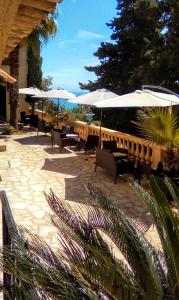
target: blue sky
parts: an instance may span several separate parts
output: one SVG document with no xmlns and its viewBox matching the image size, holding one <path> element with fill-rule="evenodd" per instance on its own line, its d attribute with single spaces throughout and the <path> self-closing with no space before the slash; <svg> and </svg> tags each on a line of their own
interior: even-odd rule
<svg viewBox="0 0 179 300">
<path fill-rule="evenodd" d="M 111 21 L 116 14 L 116 0 L 64 0 L 63 3 L 58 6 L 59 10 L 58 21 L 59 32 L 48 44 L 42 48 L 43 66 L 43 77 L 48 75 L 53 77 L 53 87 L 56 88 L 60 87 L 75 92 L 81 91 L 80 90 L 78 82 L 86 82 L 89 80 L 94 80 L 95 76 L 93 73 L 89 72 L 84 69 L 84 65 L 94 65 L 98 64 L 98 59 L 93 54 L 99 48 L 101 41 L 110 41 L 111 30 L 106 25 L 107 22 Z"/>
</svg>

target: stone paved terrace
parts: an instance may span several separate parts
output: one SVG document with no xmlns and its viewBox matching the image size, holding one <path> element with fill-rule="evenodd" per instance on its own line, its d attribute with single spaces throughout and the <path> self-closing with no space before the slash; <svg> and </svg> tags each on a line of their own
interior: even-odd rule
<svg viewBox="0 0 179 300">
<path fill-rule="evenodd" d="M 49 192 L 51 188 L 59 197 L 74 204 L 79 203 L 83 205 L 84 201 L 90 201 L 85 185 L 88 181 L 101 188 L 104 193 L 110 198 L 114 205 L 118 206 L 128 215 L 133 218 L 138 218 L 147 228 L 146 236 L 157 246 L 160 245 L 157 233 L 153 225 L 149 214 L 145 208 L 142 201 L 131 187 L 130 187 L 126 177 L 118 178 L 116 186 L 113 182 L 113 179 L 109 176 L 103 170 L 99 168 L 95 174 L 94 169 L 94 162 L 84 160 L 84 155 L 70 150 L 60 153 L 58 147 L 51 149 L 50 136 L 38 135 L 34 132 L 6 138 L 0 140 L 0 144 L 7 144 L 7 151 L 0 153 L 0 173 L 2 180 L 0 183 L 0 190 L 5 190 L 17 225 L 24 226 L 33 232 L 38 234 L 52 246 L 57 247 L 57 239 L 56 232 L 50 221 L 49 216 L 50 210 L 42 191 Z"/>
</svg>

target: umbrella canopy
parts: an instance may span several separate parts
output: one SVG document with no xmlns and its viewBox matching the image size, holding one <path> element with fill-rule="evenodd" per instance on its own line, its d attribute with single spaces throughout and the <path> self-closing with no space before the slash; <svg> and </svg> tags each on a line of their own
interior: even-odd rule
<svg viewBox="0 0 179 300">
<path fill-rule="evenodd" d="M 31 97 L 32 98 L 36 101 L 38 100 L 38 99 L 42 101 L 41 103 L 42 109 L 42 119 L 43 121 L 44 111 L 44 98 L 47 98 L 45 96 L 45 92 L 44 91 L 40 91 L 39 93 Z"/>
<path fill-rule="evenodd" d="M 68 102 L 84 105 L 89 105 L 98 107 L 97 104 L 98 102 L 105 101 L 110 101 L 110 99 L 114 99 L 119 96 L 118 95 L 112 92 L 107 89 L 98 89 L 98 90 L 82 95 L 71 100 Z M 101 108 L 100 119 L 100 124 L 99 141 L 99 147 L 101 147 L 101 133 L 102 115 L 102 110 Z"/>
<path fill-rule="evenodd" d="M 147 90 L 138 90 L 134 92 L 113 98 L 108 100 L 100 101 L 96 102 L 95 105 L 96 107 L 105 108 L 116 108 L 129 107 L 127 108 L 134 107 L 165 107 L 173 105 L 179 104 L 179 99 L 177 96 L 169 94 L 164 93 L 160 93 Z"/>
<path fill-rule="evenodd" d="M 32 99 L 37 98 L 47 98 L 45 95 L 46 92 L 43 91 L 39 91 L 41 92 L 37 94 L 32 96 L 31 98 L 34 98 Z"/>
<path fill-rule="evenodd" d="M 31 87 L 27 88 L 20 88 L 19 90 L 19 94 L 32 95 L 37 95 L 41 93 L 42 91 L 37 88 Z"/>
<path fill-rule="evenodd" d="M 47 98 L 62 99 L 70 99 L 75 97 L 76 95 L 63 89 L 52 89 L 54 90 L 50 90 L 46 92 L 44 92 L 44 97 Z"/>
<path fill-rule="evenodd" d="M 88 105 L 97 106 L 97 103 L 102 101 L 106 101 L 112 98 L 112 99 L 119 96 L 118 95 L 106 89 L 98 89 L 98 90 L 82 95 L 71 100 L 68 102 L 84 105 Z"/>
<path fill-rule="evenodd" d="M 63 89 L 52 89 L 54 90 L 50 90 L 46 92 L 40 91 L 42 92 L 36 95 L 32 96 L 32 98 L 49 98 L 58 99 L 58 105 L 57 103 L 58 109 L 58 113 L 59 111 L 59 100 L 62 99 L 70 99 L 75 97 L 75 94 L 74 94 Z M 58 127 L 58 123 L 59 119 L 58 121 L 58 115 L 57 118 L 57 125 Z M 43 107 L 43 101 L 42 103 L 42 109 Z M 42 111 L 42 117 L 43 115 L 43 109 Z"/>
</svg>

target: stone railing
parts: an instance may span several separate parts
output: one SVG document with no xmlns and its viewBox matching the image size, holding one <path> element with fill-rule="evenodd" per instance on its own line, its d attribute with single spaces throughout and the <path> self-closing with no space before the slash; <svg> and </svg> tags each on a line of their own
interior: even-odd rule
<svg viewBox="0 0 179 300">
<path fill-rule="evenodd" d="M 117 142 L 118 147 L 122 147 L 128 149 L 129 156 L 135 158 L 137 163 L 137 161 L 145 162 L 149 164 L 155 169 L 157 166 L 159 161 L 162 160 L 162 153 L 165 149 L 165 148 L 157 144 L 141 138 L 110 129 L 102 127 L 101 130 L 101 141 L 110 140 L 116 140 Z M 74 126 L 74 131 L 78 132 L 81 138 L 85 140 L 87 139 L 88 134 L 93 135 L 99 135 L 100 131 L 100 127 L 98 126 L 93 125 L 89 125 L 85 122 L 72 120 L 68 120 L 68 124 Z"/>
<path fill-rule="evenodd" d="M 44 112 L 43 115 L 43 120 L 47 122 L 49 122 L 53 121 L 53 116 Z M 35 116 L 36 115 L 38 115 L 39 119 L 42 119 L 42 111 L 37 109 L 34 111 Z M 30 107 L 29 109 L 29 113 L 30 115 L 32 111 Z"/>
</svg>

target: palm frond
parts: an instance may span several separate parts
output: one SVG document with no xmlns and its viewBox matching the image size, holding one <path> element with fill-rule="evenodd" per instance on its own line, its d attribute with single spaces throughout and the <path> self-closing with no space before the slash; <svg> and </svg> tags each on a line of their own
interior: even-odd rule
<svg viewBox="0 0 179 300">
<path fill-rule="evenodd" d="M 153 295 L 150 297 L 163 297 L 163 292 L 159 275 L 155 263 L 162 268 L 159 255 L 152 246 L 137 229 L 136 227 L 120 210 L 113 207 L 108 200 L 101 192 L 90 186 L 91 193 L 95 196 L 96 202 L 99 207 L 87 207 L 88 218 L 83 217 L 72 209 L 68 209 L 68 204 L 64 203 L 64 201 L 60 201 L 52 192 L 50 198 L 51 207 L 58 215 L 58 220 L 56 223 L 59 231 L 61 228 L 61 221 L 69 226 L 67 231 L 70 236 L 71 240 L 74 240 L 76 244 L 81 245 L 83 249 L 93 250 L 91 246 L 97 246 L 94 241 L 94 235 L 93 233 L 96 229 L 101 230 L 113 241 L 123 254 L 127 261 L 133 274 L 134 281 L 139 282 L 140 290 L 147 294 L 152 287 Z M 146 275 L 145 280 L 141 275 L 144 271 Z M 67 248 L 71 250 L 72 244 Z M 79 227 L 78 220 L 81 225 L 84 225 Z M 70 229 L 71 227 L 72 234 L 70 234 Z M 74 249 L 73 253 L 78 251 Z M 104 256 L 104 252 L 100 254 Z M 75 231 L 75 237 L 73 234 Z M 64 226 L 63 231 L 64 233 Z"/>
<path fill-rule="evenodd" d="M 169 284 L 174 292 L 175 296 L 178 295 L 179 289 L 179 276 L 178 278 L 179 272 L 179 234 L 178 236 L 179 230 L 179 219 L 177 214 L 172 210 L 164 192 L 158 187 L 155 177 L 151 176 L 150 181 L 150 186 L 153 193 L 154 197 L 153 197 L 148 194 L 139 186 L 135 182 L 135 188 L 142 197 L 152 215 L 155 224 L 162 244 L 165 257 L 166 264 L 168 271 L 167 275 Z M 171 190 L 174 198 L 176 199 L 176 195 L 174 191 L 168 183 L 169 190 Z"/>
<path fill-rule="evenodd" d="M 19 295 L 18 299 L 27 299 L 31 300 L 37 299 L 29 292 L 34 289 L 39 296 L 39 299 L 61 299 L 65 300 L 70 299 L 86 299 L 88 300 L 95 299 L 95 295 L 91 292 L 91 296 L 88 296 L 88 293 L 83 285 L 71 273 L 68 265 L 63 262 L 60 256 L 57 260 L 57 257 L 52 251 L 47 244 L 43 242 L 36 236 L 29 233 L 33 243 L 29 242 L 29 250 L 20 247 L 13 250 L 8 248 L 0 251 L 0 268 L 10 275 L 14 275 L 18 284 L 13 285 L 12 288 L 16 295 Z M 8 290 L 8 298 L 10 299 L 11 295 L 9 289 L 7 290 L 5 286 L 6 294 Z M 57 261 L 52 264 L 53 259 Z M 35 243 L 37 243 L 35 247 Z"/>
<path fill-rule="evenodd" d="M 21 240 L 14 241 L 15 249 L 0 249 L 0 268 L 10 274 L 15 276 L 17 280 L 10 289 L 3 287 L 7 294 L 8 299 L 13 299 L 12 294 L 14 290 L 19 299 L 36 299 L 31 295 L 31 291 L 35 290 L 41 300 L 57 299 L 108 300 L 131 300 L 146 299 L 173 300 L 178 299 L 179 287 L 178 281 L 179 263 L 179 222 L 177 213 L 172 211 L 165 195 L 158 186 L 153 176 L 149 181 L 153 196 L 149 194 L 137 184 L 133 183 L 134 187 L 144 200 L 153 218 L 160 237 L 163 248 L 163 252 L 154 248 L 150 242 L 146 240 L 141 230 L 141 224 L 130 219 L 119 209 L 113 206 L 106 196 L 97 188 L 89 184 L 88 188 L 93 198 L 92 205 L 87 204 L 71 205 L 67 202 L 58 198 L 52 191 L 46 197 L 49 204 L 55 214 L 50 216 L 52 222 L 58 230 L 59 246 L 58 252 L 54 252 L 47 243 L 41 240 L 38 236 L 23 229 L 19 229 Z M 166 184 L 178 206 L 178 192 L 168 179 L 165 179 Z"/>
<path fill-rule="evenodd" d="M 159 108 L 155 108 L 153 109 L 139 110 L 137 113 L 137 120 L 139 121 L 134 122 L 141 135 L 146 139 L 156 143 L 170 147 L 173 145 L 175 146 L 179 145 L 179 129 L 177 128 L 178 124 L 177 121 L 177 117 L 173 111 L 172 113 L 170 109 Z"/>
<path fill-rule="evenodd" d="M 107 233 L 114 242 L 118 247 L 126 258 L 130 266 L 136 273 L 137 279 L 144 271 L 148 279 L 145 278 L 145 282 L 143 282 L 143 278 L 141 278 L 141 285 L 146 293 L 146 290 L 151 288 L 152 284 L 158 282 L 158 285 L 153 287 L 153 291 L 160 294 L 161 288 L 161 284 L 158 273 L 162 272 L 163 268 L 163 260 L 161 256 L 154 248 L 144 237 L 142 233 L 137 229 L 135 224 L 123 214 L 120 210 L 113 207 L 105 196 L 93 187 L 90 187 L 94 196 L 96 197 L 98 203 L 109 211 L 112 221 L 108 229 Z M 166 274 L 163 274 L 163 278 L 165 277 L 165 284 L 168 288 Z M 156 269 L 156 265 L 158 266 L 158 270 Z"/>
</svg>

